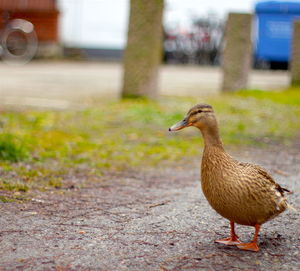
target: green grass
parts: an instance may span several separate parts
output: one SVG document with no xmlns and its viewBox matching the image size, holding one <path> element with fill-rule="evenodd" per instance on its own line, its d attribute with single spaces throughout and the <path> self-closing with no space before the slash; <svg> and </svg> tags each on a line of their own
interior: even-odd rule
<svg viewBox="0 0 300 271">
<path fill-rule="evenodd" d="M 5 134 L 0 134 L 0 160 L 5 160 L 13 162 L 17 162 L 25 159 L 29 156 L 28 151 L 24 145 L 20 142 L 18 141 L 17 136 L 15 136 L 11 134 L 7 134 L 3 133 Z"/>
<path fill-rule="evenodd" d="M 210 103 L 214 108 L 219 120 L 222 139 L 225 145 L 262 145 L 266 142 L 278 142 L 289 143 L 295 134 L 300 131 L 300 89 L 293 88 L 283 92 L 246 91 L 203 99 L 191 98 L 162 98 L 158 103 L 137 99 L 95 104 L 82 111 L 69 111 L 65 112 L 45 111 L 2 112 L 0 116 L 2 127 L 0 131 L 0 189 L 15 191 L 26 191 L 33 188 L 43 189 L 64 188 L 64 179 L 72 174 L 101 175 L 104 171 L 153 166 L 175 161 L 179 163 L 200 154 L 200 150 L 203 143 L 198 131 L 193 127 L 176 133 L 170 133 L 166 130 L 176 122 L 181 120 L 191 106 L 200 102 Z"/>
<path fill-rule="evenodd" d="M 7 203 L 15 202 L 16 200 L 11 198 L 0 195 L 0 202 Z"/>
<path fill-rule="evenodd" d="M 266 100 L 271 101 L 275 103 L 288 105 L 295 106 L 300 106 L 300 88 L 299 88 L 293 87 L 295 88 L 290 88 L 284 91 L 273 91 L 273 92 L 258 90 L 244 90 L 237 93 L 241 97 L 245 97 L 247 98 L 252 97 L 261 100 Z"/>
<path fill-rule="evenodd" d="M 28 191 L 28 186 L 26 184 L 19 182 L 14 182 L 6 180 L 2 181 L 1 179 L 0 184 L 0 189 L 3 190 L 13 191 L 26 192 Z"/>
</svg>

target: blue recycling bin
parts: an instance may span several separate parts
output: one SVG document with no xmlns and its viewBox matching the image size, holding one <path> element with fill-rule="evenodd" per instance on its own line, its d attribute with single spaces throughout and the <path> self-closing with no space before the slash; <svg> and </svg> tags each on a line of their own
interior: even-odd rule
<svg viewBox="0 0 300 271">
<path fill-rule="evenodd" d="M 256 32 L 255 39 L 255 52 L 254 54 L 256 61 L 275 62 L 289 62 L 290 58 L 291 47 L 293 27 L 293 20 L 300 20 L 300 2 L 274 1 L 266 1 L 264 2 L 258 2 L 255 7 Z"/>
</svg>

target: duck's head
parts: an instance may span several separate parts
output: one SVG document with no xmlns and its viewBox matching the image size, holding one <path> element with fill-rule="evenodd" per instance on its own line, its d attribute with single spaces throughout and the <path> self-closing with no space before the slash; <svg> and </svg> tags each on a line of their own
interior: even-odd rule
<svg viewBox="0 0 300 271">
<path fill-rule="evenodd" d="M 211 127 L 216 125 L 216 120 L 214 114 L 213 107 L 207 104 L 197 104 L 190 109 L 185 117 L 182 121 L 180 121 L 169 128 L 169 131 L 177 131 L 187 127 L 192 126 L 199 128 L 201 130 L 207 127 Z"/>
</svg>

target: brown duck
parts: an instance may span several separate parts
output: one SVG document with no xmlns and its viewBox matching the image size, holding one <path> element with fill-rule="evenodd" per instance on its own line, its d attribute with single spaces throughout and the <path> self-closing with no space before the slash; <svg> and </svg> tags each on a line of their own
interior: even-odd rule
<svg viewBox="0 0 300 271">
<path fill-rule="evenodd" d="M 190 109 L 184 119 L 169 128 L 169 131 L 176 131 L 191 126 L 197 127 L 201 132 L 204 139 L 204 148 L 201 167 L 201 184 L 203 192 L 210 205 L 222 216 L 230 221 L 231 231 L 230 237 L 222 240 L 216 240 L 216 242 L 228 245 L 236 245 L 241 249 L 254 251 L 258 251 L 257 239 L 261 225 L 271 219 L 283 212 L 289 206 L 283 193 L 290 191 L 277 184 L 269 174 L 265 170 L 258 166 L 253 164 L 240 162 L 234 159 L 225 151 L 219 135 L 218 126 L 217 121 L 212 106 L 205 104 L 198 104 Z M 249 243 L 241 243 L 233 228 L 235 223 L 255 227 L 255 232 L 253 240 Z"/>
</svg>

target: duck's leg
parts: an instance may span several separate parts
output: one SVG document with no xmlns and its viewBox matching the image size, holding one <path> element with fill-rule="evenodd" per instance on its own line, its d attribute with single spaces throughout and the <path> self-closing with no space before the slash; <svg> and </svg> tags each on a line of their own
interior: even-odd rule
<svg viewBox="0 0 300 271">
<path fill-rule="evenodd" d="M 239 238 L 236 234 L 234 228 L 234 222 L 232 221 L 230 221 L 230 225 L 231 229 L 230 234 L 231 232 L 231 236 L 227 238 L 219 240 L 217 240 L 214 242 L 221 243 L 227 245 L 236 245 L 241 243 L 239 239 L 237 238 Z"/>
<path fill-rule="evenodd" d="M 250 243 L 242 243 L 237 245 L 238 248 L 245 250 L 255 251 L 255 252 L 259 251 L 259 248 L 257 244 L 258 235 L 260 230 L 260 226 L 261 225 L 257 224 L 255 226 L 255 233 L 253 239 Z"/>
</svg>

